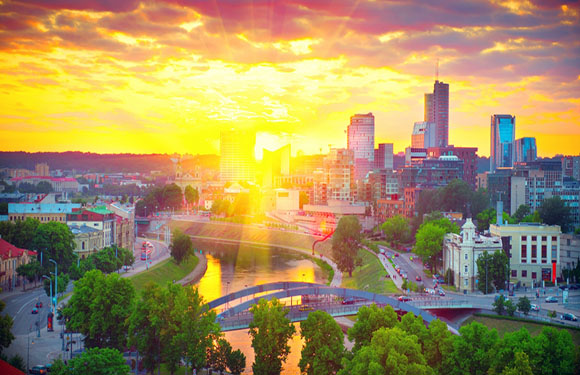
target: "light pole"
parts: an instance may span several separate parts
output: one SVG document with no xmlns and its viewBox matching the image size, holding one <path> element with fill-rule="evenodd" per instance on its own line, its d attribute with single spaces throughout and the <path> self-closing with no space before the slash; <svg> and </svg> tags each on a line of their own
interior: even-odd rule
<svg viewBox="0 0 580 375">
<path fill-rule="evenodd" d="M 29 365 L 30 347 L 30 331 L 32 330 L 32 326 L 29 327 L 28 335 L 28 339 L 27 354 L 27 372 L 28 372 L 30 368 Z M 33 346 L 34 344 L 34 339 L 32 342 Z"/>
<path fill-rule="evenodd" d="M 57 300 L 58 300 L 58 266 L 56 261 L 52 259 L 49 259 L 49 261 L 55 264 L 55 289 L 54 294 Z M 56 300 L 54 305 L 55 309 L 56 307 L 57 302 Z M 54 315 L 55 312 L 56 311 L 52 311 Z"/>
<path fill-rule="evenodd" d="M 53 308 L 53 297 L 52 286 L 52 282 L 51 278 L 45 275 L 42 275 L 42 279 L 46 279 L 45 278 L 49 280 L 50 288 L 50 306 L 51 310 L 50 311 L 54 313 Z"/>
</svg>

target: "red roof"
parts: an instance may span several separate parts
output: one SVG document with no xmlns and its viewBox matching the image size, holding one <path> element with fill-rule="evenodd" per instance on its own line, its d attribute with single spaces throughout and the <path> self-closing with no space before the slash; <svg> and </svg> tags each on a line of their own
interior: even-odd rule
<svg viewBox="0 0 580 375">
<path fill-rule="evenodd" d="M 21 249 L 0 238 L 0 256 L 3 260 L 22 256 L 26 250 L 30 256 L 35 256 L 38 254 L 34 251 Z"/>
<path fill-rule="evenodd" d="M 75 178 L 67 177 L 60 177 L 40 176 L 28 176 L 24 177 L 15 177 L 10 180 L 15 182 L 23 180 L 38 179 L 48 180 L 56 182 L 60 181 L 63 182 L 72 182 L 77 180 Z"/>
<path fill-rule="evenodd" d="M 4 375 L 25 375 L 25 373 L 24 372 L 17 369 L 6 362 L 2 360 L 0 360 L 0 373 Z"/>
</svg>

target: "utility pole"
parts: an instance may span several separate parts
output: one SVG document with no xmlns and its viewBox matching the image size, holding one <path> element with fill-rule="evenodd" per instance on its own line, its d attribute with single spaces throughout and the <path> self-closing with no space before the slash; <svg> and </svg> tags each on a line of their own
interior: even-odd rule
<svg viewBox="0 0 580 375">
<path fill-rule="evenodd" d="M 486 255 L 486 282 L 486 286 L 485 290 L 486 290 L 485 294 L 488 294 L 488 259 Z"/>
</svg>

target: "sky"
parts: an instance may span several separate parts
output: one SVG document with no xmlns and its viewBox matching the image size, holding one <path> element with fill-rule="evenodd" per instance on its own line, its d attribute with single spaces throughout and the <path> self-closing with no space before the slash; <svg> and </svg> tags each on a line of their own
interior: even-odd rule
<svg viewBox="0 0 580 375">
<path fill-rule="evenodd" d="M 115 0 L 0 0 L 0 151 L 68 151 L 205 154 L 219 152 L 219 131 L 235 129 L 256 132 L 256 147 L 272 149 L 291 143 L 292 153 L 326 153 L 330 147 L 346 147 L 346 129 L 353 114 L 372 112 L 375 116 L 375 143 L 392 142 L 396 153 L 410 145 L 413 122 L 423 120 L 424 93 L 432 92 L 438 63 L 439 80 L 450 84 L 450 144 L 479 148 L 479 155 L 489 156 L 491 114 L 516 115 L 516 137 L 537 137 L 538 155 L 580 154 L 580 3 L 543 0 L 518 1 L 428 0 L 361 1 L 339 0 L 222 0 L 167 0 L 163 1 Z"/>
</svg>

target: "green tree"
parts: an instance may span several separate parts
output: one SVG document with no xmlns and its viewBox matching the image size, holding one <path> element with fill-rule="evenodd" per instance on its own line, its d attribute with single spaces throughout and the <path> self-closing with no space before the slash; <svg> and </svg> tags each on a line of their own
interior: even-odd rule
<svg viewBox="0 0 580 375">
<path fill-rule="evenodd" d="M 453 349 L 453 336 L 449 330 L 447 324 L 435 318 L 429 325 L 427 341 L 423 347 L 423 352 L 429 366 L 434 369 L 435 372 L 439 374 L 447 374 L 447 369 L 443 365 L 443 361 Z"/>
<path fill-rule="evenodd" d="M 426 263 L 429 263 L 436 271 L 436 255 L 442 251 L 443 241 L 444 235 L 447 233 L 445 229 L 433 222 L 427 222 L 429 223 L 422 224 L 416 235 L 416 243 L 413 251 Z"/>
<path fill-rule="evenodd" d="M 471 203 L 473 192 L 468 183 L 460 179 L 454 179 L 445 186 L 438 190 L 441 201 L 441 206 L 440 211 L 462 212 L 464 215 L 468 215 L 468 207 Z"/>
<path fill-rule="evenodd" d="M 256 304 L 251 307 L 250 311 L 253 315 L 253 319 L 249 326 L 249 333 L 252 338 L 252 345 L 255 355 L 255 360 L 252 366 L 254 374 L 259 375 L 279 375 L 282 369 L 282 364 L 286 359 L 290 351 L 290 347 L 287 342 L 295 332 L 295 328 L 287 317 L 288 311 L 280 301 L 274 298 L 270 301 L 262 299 Z"/>
<path fill-rule="evenodd" d="M 506 307 L 505 304 L 505 299 L 503 295 L 501 295 L 497 298 L 496 298 L 492 305 L 494 306 L 494 311 L 499 315 L 503 315 L 504 312 Z"/>
<path fill-rule="evenodd" d="M 398 321 L 397 315 L 392 306 L 388 305 L 380 309 L 376 304 L 372 304 L 369 306 L 363 306 L 358 309 L 356 321 L 352 327 L 348 329 L 348 339 L 354 342 L 353 352 L 356 352 L 364 346 L 370 343 L 373 333 L 380 328 L 391 328 L 395 327 Z"/>
<path fill-rule="evenodd" d="M 409 222 L 405 217 L 398 215 L 388 219 L 382 224 L 381 228 L 385 234 L 387 241 L 389 241 L 393 247 L 398 248 L 399 245 L 407 241 L 410 234 Z"/>
<path fill-rule="evenodd" d="M 123 350 L 127 341 L 127 323 L 132 311 L 135 297 L 135 290 L 130 280 L 121 277 L 115 273 L 105 275 L 97 269 L 86 273 L 82 278 L 75 282 L 75 288 L 72 296 L 64 311 L 64 315 L 69 318 L 67 327 L 81 333 L 85 336 L 85 347 L 109 347 Z"/>
<path fill-rule="evenodd" d="M 511 300 L 507 300 L 504 304 L 508 316 L 513 316 L 517 308 L 517 307 Z"/>
<path fill-rule="evenodd" d="M 12 341 L 15 338 L 12 333 L 11 330 L 13 323 L 13 319 L 7 314 L 3 314 L 5 315 L 0 315 L 0 356 L 2 353 L 3 349 L 9 347 Z M 0 299 L 0 314 L 4 310 L 5 306 L 5 302 Z"/>
<path fill-rule="evenodd" d="M 181 188 L 174 183 L 169 185 L 164 186 L 162 192 L 162 196 L 160 208 L 179 209 L 182 207 L 183 198 L 183 194 Z"/>
<path fill-rule="evenodd" d="M 34 260 L 28 263 L 24 264 L 17 267 L 16 271 L 19 276 L 25 277 L 27 281 L 31 283 L 36 281 L 40 277 L 42 270 L 38 261 Z M 25 289 L 25 283 L 24 286 Z"/>
<path fill-rule="evenodd" d="M 192 187 L 191 185 L 187 185 L 184 192 L 184 195 L 188 205 L 193 205 L 197 206 L 197 203 L 199 199 L 199 193 L 197 189 Z"/>
<path fill-rule="evenodd" d="M 49 222 L 38 225 L 35 235 L 34 248 L 40 250 L 44 251 L 43 258 L 47 264 L 42 264 L 45 268 L 45 273 L 52 269 L 52 264 L 48 265 L 48 259 L 52 259 L 56 261 L 58 265 L 58 269 L 59 273 L 67 273 L 73 262 L 76 262 L 76 256 L 73 251 L 75 247 L 74 240 L 74 236 L 66 224 L 59 222 Z"/>
<path fill-rule="evenodd" d="M 525 296 L 520 298 L 517 304 L 517 309 L 526 315 L 528 315 L 528 314 L 531 309 L 531 304 L 529 299 Z"/>
<path fill-rule="evenodd" d="M 63 373 L 63 368 L 61 362 L 50 371 L 55 373 L 64 375 L 100 375 L 104 374 L 111 375 L 125 375 L 129 372 L 130 368 L 127 364 L 121 352 L 114 348 L 95 348 L 90 348 L 83 352 L 80 356 L 70 359 Z"/>
<path fill-rule="evenodd" d="M 542 203 L 538 209 L 539 215 L 544 223 L 550 225 L 560 225 L 562 232 L 567 232 L 570 221 L 570 207 L 566 206 L 564 201 L 558 196 L 554 196 L 553 198 L 544 199 Z"/>
<path fill-rule="evenodd" d="M 344 352 L 344 336 L 340 327 L 332 317 L 332 316 L 323 311 L 314 311 L 308 315 L 307 320 L 301 323 L 301 336 L 304 342 L 299 363 L 301 372 L 310 375 L 336 374 L 341 367 L 341 362 Z"/>
<path fill-rule="evenodd" d="M 246 358 L 244 354 L 239 349 L 235 351 L 232 351 L 228 357 L 227 362 L 227 366 L 231 374 L 235 375 L 239 375 L 245 370 L 246 364 Z"/>
<path fill-rule="evenodd" d="M 576 346 L 573 343 L 571 335 L 567 330 L 559 329 L 552 327 L 544 327 L 541 333 L 532 339 L 533 345 L 532 353 L 529 356 L 532 363 L 533 374 L 564 375 L 572 375 L 574 372 L 575 350 Z"/>
<path fill-rule="evenodd" d="M 13 355 L 15 356 L 10 357 L 10 359 L 8 361 L 9 364 L 14 367 L 24 372 L 26 372 L 26 365 L 23 358 L 18 354 Z"/>
<path fill-rule="evenodd" d="M 518 222 L 520 222 L 527 216 L 531 213 L 531 210 L 529 206 L 524 204 L 521 204 L 517 209 L 513 216 L 517 221 Z"/>
<path fill-rule="evenodd" d="M 213 351 L 215 354 L 215 358 L 213 362 L 212 367 L 221 374 L 226 370 L 227 366 L 227 361 L 232 352 L 232 348 L 229 342 L 222 338 L 217 340 L 217 344 Z"/>
<path fill-rule="evenodd" d="M 486 189 L 481 188 L 472 193 L 471 202 L 471 206 L 470 208 L 472 217 L 477 217 L 478 214 L 488 208 L 490 204 L 489 194 L 488 194 Z"/>
<path fill-rule="evenodd" d="M 399 328 L 410 335 L 414 335 L 418 340 L 418 342 L 421 346 L 423 353 L 425 349 L 425 346 L 428 342 L 429 334 L 424 322 L 421 316 L 416 316 L 411 312 L 407 312 L 401 319 L 397 326 Z"/>
<path fill-rule="evenodd" d="M 427 365 L 416 337 L 408 334 L 396 326 L 395 328 L 381 328 L 374 332 L 370 344 L 355 352 L 352 359 L 345 358 L 343 365 L 344 368 L 337 373 L 341 375 L 393 374 L 408 375 L 424 375 L 433 374 L 433 370 Z"/>
<path fill-rule="evenodd" d="M 52 186 L 49 182 L 45 181 L 40 181 L 36 186 L 35 191 L 36 193 L 43 194 L 47 194 L 52 192 L 53 191 L 53 187 Z"/>
<path fill-rule="evenodd" d="M 453 349 L 444 360 L 444 367 L 448 369 L 448 374 L 455 375 L 462 375 L 466 374 L 477 375 L 482 375 L 487 374 L 491 361 L 491 350 L 496 344 L 498 340 L 498 335 L 495 329 L 489 330 L 483 325 L 477 322 L 473 322 L 460 328 L 460 336 L 456 336 L 453 340 Z"/>
<path fill-rule="evenodd" d="M 172 256 L 175 260 L 177 264 L 181 264 L 182 261 L 186 260 L 189 256 L 193 255 L 193 245 L 190 237 L 182 232 L 178 229 L 175 229 L 173 233 L 172 240 L 170 247 L 170 251 Z"/>
<path fill-rule="evenodd" d="M 6 221 L 0 222 L 0 237 L 15 246 L 24 249 L 32 250 L 35 249 L 35 237 L 37 229 L 40 223 L 37 219 L 28 218 L 24 221 L 18 220 L 14 222 Z"/>
<path fill-rule="evenodd" d="M 476 216 L 477 220 L 477 227 L 478 231 L 482 232 L 488 230 L 489 230 L 490 224 L 492 224 L 496 222 L 496 210 L 492 208 L 489 208 L 482 211 Z"/>
<path fill-rule="evenodd" d="M 358 251 L 361 245 L 361 232 L 362 228 L 357 217 L 355 216 L 343 216 L 339 221 L 336 229 L 332 237 L 332 250 L 334 258 L 340 271 L 349 273 L 349 277 L 352 277 L 352 272 L 356 266 L 362 264 L 362 260 L 358 255 Z"/>
<path fill-rule="evenodd" d="M 501 289 L 505 288 L 508 270 L 508 259 L 503 251 L 498 250 L 492 254 L 490 254 L 485 251 L 476 261 L 478 269 L 478 289 L 486 294 L 490 293 L 493 289 Z"/>
<path fill-rule="evenodd" d="M 123 264 L 124 253 L 122 249 L 115 246 L 107 247 L 93 254 L 88 258 L 92 261 L 96 269 L 104 273 L 109 273 L 114 272 L 121 268 Z"/>
<path fill-rule="evenodd" d="M 506 367 L 502 373 L 502 375 L 533 375 L 533 373 L 529 361 L 528 355 L 525 353 L 520 351 L 515 354 L 515 359 L 514 363 L 512 367 Z"/>
<path fill-rule="evenodd" d="M 533 212 L 533 213 L 526 216 L 521 220 L 521 222 L 542 223 L 542 220 L 538 211 L 537 210 Z"/>
<path fill-rule="evenodd" d="M 514 365 L 516 352 L 523 351 L 527 353 L 532 353 L 534 345 L 533 346 L 532 338 L 526 328 L 522 327 L 520 330 L 513 332 L 506 332 L 503 338 L 497 342 L 495 346 L 491 350 L 489 354 L 491 361 L 490 366 L 488 371 L 488 375 L 500 374 L 507 368 Z"/>
<path fill-rule="evenodd" d="M 69 281 L 69 274 L 59 274 L 58 278 L 58 282 L 56 284 L 56 279 L 54 275 L 51 275 L 50 280 L 46 279 L 43 280 L 43 286 L 47 296 L 51 296 L 51 287 L 52 289 L 53 297 L 66 291 Z M 58 284 L 58 291 L 55 290 L 57 284 Z M 50 286 L 52 282 L 52 287 Z"/>
</svg>

